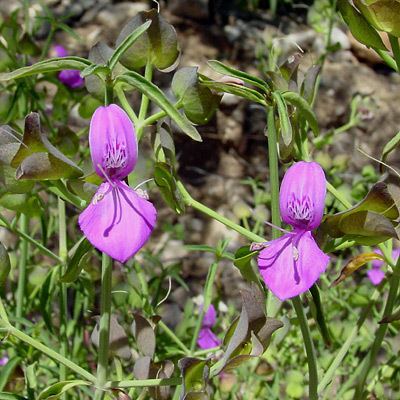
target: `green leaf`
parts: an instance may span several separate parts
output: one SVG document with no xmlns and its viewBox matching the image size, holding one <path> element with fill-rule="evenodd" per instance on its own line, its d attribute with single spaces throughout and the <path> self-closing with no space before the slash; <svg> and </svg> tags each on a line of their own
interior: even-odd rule
<svg viewBox="0 0 400 400">
<path fill-rule="evenodd" d="M 22 396 L 11 393 L 4 392 L 0 392 L 0 400 L 28 400 L 27 398 Z"/>
<path fill-rule="evenodd" d="M 349 209 L 334 215 L 326 215 L 318 230 L 322 233 L 326 233 L 335 238 L 344 237 L 349 240 L 354 240 L 361 244 L 374 245 L 391 238 L 397 238 L 397 234 L 394 227 L 399 216 L 399 211 L 396 205 L 398 202 L 398 194 L 395 195 L 395 188 L 387 185 L 383 182 L 377 182 L 371 189 L 367 195 L 361 202 Z"/>
<path fill-rule="evenodd" d="M 318 136 L 319 132 L 318 122 L 314 113 L 309 103 L 302 97 L 297 93 L 288 91 L 281 94 L 284 100 L 297 108 L 300 116 L 305 118 L 314 134 L 314 136 Z"/>
<path fill-rule="evenodd" d="M 16 179 L 22 179 L 43 180 L 80 177 L 84 172 L 74 163 L 52 145 L 41 131 L 39 114 L 35 113 L 30 113 L 25 119 L 25 126 L 23 140 L 17 152 L 11 162 L 12 167 L 17 168 L 16 173 Z"/>
<path fill-rule="evenodd" d="M 149 20 L 144 23 L 135 29 L 121 41 L 121 42 L 114 51 L 113 55 L 111 57 L 108 62 L 109 67 L 112 71 L 115 66 L 121 57 L 133 44 L 150 26 L 153 21 Z"/>
<path fill-rule="evenodd" d="M 152 326 L 143 316 L 138 313 L 134 313 L 134 321 L 131 327 L 132 332 L 135 338 L 138 349 L 144 356 L 148 356 L 151 358 L 153 358 L 155 352 L 156 344 L 156 337 Z"/>
<path fill-rule="evenodd" d="M 61 282 L 66 283 L 71 283 L 75 281 L 79 276 L 84 266 L 85 262 L 87 260 L 86 256 L 88 252 L 92 249 L 92 245 L 90 243 L 87 239 L 83 237 L 72 250 L 73 250 L 73 254 L 71 258 L 67 263 L 67 267 L 65 272 L 60 279 Z"/>
<path fill-rule="evenodd" d="M 9 358 L 11 359 L 7 362 L 7 364 L 1 367 L 0 368 L 0 391 L 2 391 L 5 387 L 9 381 L 16 367 L 22 362 L 21 358 L 16 356 L 16 357 Z"/>
<path fill-rule="evenodd" d="M 381 161 L 384 162 L 386 161 L 387 157 L 400 143 L 400 130 L 394 137 L 387 142 L 383 149 L 381 157 Z M 381 163 L 380 167 L 382 171 L 383 168 L 383 165 Z"/>
<path fill-rule="evenodd" d="M 165 163 L 157 162 L 154 167 L 154 176 L 155 182 L 159 188 L 165 202 L 178 214 L 184 213 L 185 206 L 180 194 L 178 190 L 177 190 L 175 173 L 172 167 Z"/>
<path fill-rule="evenodd" d="M 227 347 L 223 356 L 221 366 L 215 371 L 214 375 L 237 367 L 244 362 L 251 358 L 261 356 L 269 345 L 272 334 L 278 329 L 283 326 L 282 322 L 272 318 L 267 317 L 265 313 L 265 297 L 259 288 L 254 282 L 241 292 L 243 302 L 240 317 L 233 322 L 232 326 L 228 328 L 224 343 Z"/>
<path fill-rule="evenodd" d="M 252 85 L 257 87 L 266 93 L 268 93 L 270 90 L 266 82 L 261 79 L 257 77 L 236 69 L 232 67 L 226 65 L 216 60 L 209 60 L 208 64 L 214 71 L 218 72 L 223 75 L 231 76 L 242 80 Z"/>
<path fill-rule="evenodd" d="M 65 393 L 69 390 L 78 386 L 88 386 L 92 384 L 86 381 L 80 380 L 70 380 L 66 381 L 62 381 L 52 385 L 41 392 L 36 400 L 54 400 L 58 399 Z"/>
<path fill-rule="evenodd" d="M 87 95 L 81 100 L 79 105 L 78 112 L 81 117 L 85 119 L 90 119 L 92 116 L 94 112 L 98 107 L 103 105 L 103 102 L 96 98 L 90 95 Z"/>
<path fill-rule="evenodd" d="M 168 124 L 164 122 L 158 122 L 156 131 L 152 133 L 151 137 L 151 141 L 154 152 L 155 158 L 158 162 L 166 162 L 171 165 L 175 165 L 175 147 L 172 135 L 172 133 Z"/>
<path fill-rule="evenodd" d="M 193 126 L 186 117 L 179 113 L 177 109 L 173 106 L 161 90 L 151 82 L 147 81 L 143 76 L 133 71 L 120 75 L 115 79 L 118 81 L 127 83 L 133 86 L 152 100 L 174 120 L 180 129 L 194 140 L 201 141 L 201 137 L 197 130 Z"/>
<path fill-rule="evenodd" d="M 254 102 L 267 106 L 264 96 L 260 93 L 253 89 L 240 85 L 232 83 L 224 83 L 216 81 L 211 80 L 204 76 L 201 76 L 201 83 L 206 86 L 215 91 L 221 93 L 229 93 L 248 100 Z"/>
<path fill-rule="evenodd" d="M 221 96 L 215 94 L 207 87 L 199 83 L 197 67 L 185 67 L 178 70 L 174 75 L 171 86 L 173 92 L 183 106 L 184 112 L 190 121 L 196 124 L 204 124 L 208 122 L 214 114 L 220 102 Z"/>
<path fill-rule="evenodd" d="M 3 290 L 10 271 L 11 267 L 10 259 L 7 251 L 3 244 L 0 241 L 0 292 Z M 2 390 L 1 386 L 0 390 Z"/>
<path fill-rule="evenodd" d="M 25 214 L 31 217 L 38 216 L 41 212 L 41 206 L 39 201 L 37 197 L 29 194 L 14 194 L 4 193 L 0 198 L 0 205 L 5 208 L 11 210 Z"/>
<path fill-rule="evenodd" d="M 272 94 L 275 100 L 276 106 L 277 107 L 280 124 L 280 130 L 284 145 L 288 146 L 292 143 L 293 139 L 293 132 L 288 112 L 286 104 L 283 98 L 281 93 L 277 92 L 273 92 Z"/>
<path fill-rule="evenodd" d="M 5 73 L 0 73 L 0 81 L 7 81 L 15 79 L 19 79 L 25 77 L 41 73 L 46 73 L 59 71 L 69 69 L 83 70 L 83 69 L 92 64 L 88 60 L 78 57 L 63 57 L 61 58 L 54 58 L 42 61 L 37 63 L 30 66 L 20 68 L 11 72 Z"/>
<path fill-rule="evenodd" d="M 89 59 L 94 65 L 99 66 L 104 66 L 112 56 L 114 50 L 106 44 L 102 42 L 99 42 L 89 50 Z M 92 74 L 85 76 L 85 85 L 89 93 L 103 102 L 104 98 L 105 87 L 104 76 Z"/>
<path fill-rule="evenodd" d="M 351 4 L 348 0 L 338 0 L 337 3 L 338 8 L 344 20 L 345 21 L 354 37 L 360 42 L 366 45 L 366 46 L 381 50 L 387 50 L 382 40 L 377 32 L 368 22 L 363 15 L 358 12 Z"/>
<path fill-rule="evenodd" d="M 243 246 L 236 251 L 234 260 L 234 264 L 239 270 L 244 279 L 249 282 L 254 282 L 259 284 L 259 280 L 257 275 L 254 270 L 251 264 L 251 260 L 258 254 L 258 251 L 251 251 L 249 246 Z"/>
<path fill-rule="evenodd" d="M 130 34 L 146 22 L 151 20 L 151 25 L 126 49 L 119 60 L 126 68 L 136 70 L 144 66 L 149 62 L 160 70 L 166 70 L 173 67 L 179 56 L 179 50 L 176 31 L 154 8 L 150 10 L 139 13 L 125 25 L 117 39 L 116 43 L 117 47 L 121 46 Z"/>
<path fill-rule="evenodd" d="M 301 86 L 300 93 L 301 97 L 305 99 L 311 105 L 314 98 L 315 90 L 317 79 L 321 70 L 321 66 L 319 65 L 314 65 L 311 67 L 306 71 L 304 79 Z"/>
<path fill-rule="evenodd" d="M 204 360 L 188 357 L 186 357 L 178 361 L 178 363 L 183 379 L 183 392 L 181 395 L 181 400 L 208 400 L 207 389 L 207 385 L 209 377 L 209 360 Z"/>
</svg>

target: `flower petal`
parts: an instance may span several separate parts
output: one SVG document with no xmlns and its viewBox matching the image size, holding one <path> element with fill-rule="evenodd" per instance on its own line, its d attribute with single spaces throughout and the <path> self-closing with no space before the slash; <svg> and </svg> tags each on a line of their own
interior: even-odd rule
<svg viewBox="0 0 400 400">
<path fill-rule="evenodd" d="M 216 322 L 216 311 L 214 305 L 211 304 L 205 314 L 202 322 L 202 326 L 205 327 L 209 327 L 211 328 Z"/>
<path fill-rule="evenodd" d="M 384 279 L 385 275 L 384 271 L 379 268 L 380 267 L 376 268 L 374 267 L 367 271 L 367 275 L 369 279 L 373 285 L 379 285 L 383 279 Z"/>
<path fill-rule="evenodd" d="M 89 241 L 98 249 L 113 258 L 121 262 L 125 262 L 140 250 L 148 239 L 154 227 L 156 220 L 156 210 L 150 202 L 137 195 L 135 191 L 123 182 L 115 182 L 115 188 L 107 182 L 101 185 L 93 198 L 91 204 L 79 215 L 79 223 L 80 227 Z"/>
<path fill-rule="evenodd" d="M 62 70 L 58 75 L 59 80 L 65 85 L 73 89 L 79 88 L 83 86 L 84 84 L 84 80 L 80 75 L 80 71 L 78 70 Z"/>
<path fill-rule="evenodd" d="M 261 274 L 268 288 L 281 300 L 285 300 L 296 296 L 308 290 L 325 270 L 329 261 L 329 257 L 320 250 L 310 232 L 304 232 L 296 235 L 292 234 L 287 234 L 270 242 L 268 247 L 261 251 L 258 258 L 258 263 Z"/>
<path fill-rule="evenodd" d="M 101 177 L 105 178 L 103 171 L 111 178 L 120 180 L 127 176 L 134 168 L 137 162 L 138 152 L 137 142 L 134 127 L 129 117 L 122 108 L 115 104 L 98 107 L 92 117 L 90 125 L 89 140 L 92 162 L 97 174 Z"/>
<path fill-rule="evenodd" d="M 202 349 L 208 349 L 213 348 L 218 346 L 222 343 L 221 342 L 215 334 L 208 328 L 202 328 L 199 333 L 199 335 L 197 341 L 198 346 Z"/>
<path fill-rule="evenodd" d="M 321 222 L 325 205 L 326 189 L 326 180 L 324 172 L 320 165 L 315 162 L 306 162 L 302 161 L 294 164 L 289 168 L 283 178 L 280 190 L 280 208 L 282 219 L 284 222 L 298 228 L 312 230 L 319 226 Z"/>
</svg>

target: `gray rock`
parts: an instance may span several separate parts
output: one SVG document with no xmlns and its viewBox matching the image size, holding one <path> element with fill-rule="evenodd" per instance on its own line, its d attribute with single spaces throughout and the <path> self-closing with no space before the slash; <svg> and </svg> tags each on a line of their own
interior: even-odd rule
<svg viewBox="0 0 400 400">
<path fill-rule="evenodd" d="M 169 8 L 171 12 L 177 16 L 190 18 L 196 20 L 201 20 L 208 19 L 209 15 L 209 0 L 189 0 L 191 1 L 183 0 L 171 0 L 169 3 Z"/>
</svg>

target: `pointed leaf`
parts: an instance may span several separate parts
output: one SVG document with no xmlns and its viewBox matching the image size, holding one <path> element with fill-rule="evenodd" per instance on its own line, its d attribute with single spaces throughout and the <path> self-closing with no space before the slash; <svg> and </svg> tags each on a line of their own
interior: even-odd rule
<svg viewBox="0 0 400 400">
<path fill-rule="evenodd" d="M 203 400 L 208 398 L 206 390 L 209 377 L 209 360 L 203 360 L 195 358 L 186 357 L 178 361 L 178 365 L 181 371 L 183 379 L 183 388 L 180 399 L 182 400 L 195 399 Z"/>
<path fill-rule="evenodd" d="M 143 355 L 148 356 L 152 358 L 155 352 L 156 340 L 155 334 L 152 326 L 144 317 L 137 313 L 134 313 L 134 321 L 132 325 L 132 332 L 136 340 L 137 345 L 139 350 Z"/>
<path fill-rule="evenodd" d="M 174 65 L 179 55 L 179 51 L 176 32 L 173 26 L 168 23 L 155 9 L 150 9 L 152 10 L 140 12 L 131 20 L 125 25 L 117 39 L 116 44 L 119 47 L 131 33 L 148 21 L 152 21 L 150 27 L 135 40 L 135 42 L 128 47 L 120 58 L 120 62 L 128 68 L 136 70 L 145 66 L 149 60 L 157 69 L 165 70 Z"/>
<path fill-rule="evenodd" d="M 340 12 L 342 16 L 349 28 L 354 37 L 360 42 L 364 44 L 369 47 L 382 50 L 387 50 L 382 40 L 377 32 L 368 22 L 363 15 L 358 12 L 352 5 L 348 0 L 338 0 L 337 5 Z"/>
<path fill-rule="evenodd" d="M 315 136 L 318 136 L 319 132 L 318 122 L 314 113 L 309 103 L 302 97 L 298 93 L 292 92 L 283 92 L 282 95 L 285 101 L 292 105 L 296 107 L 299 113 L 300 117 L 303 117 L 308 123 Z"/>
<path fill-rule="evenodd" d="M 116 80 L 120 82 L 124 82 L 133 86 L 143 93 L 159 106 L 162 109 L 174 120 L 180 129 L 194 140 L 201 141 L 201 136 L 186 117 L 178 112 L 178 111 L 170 102 L 161 90 L 151 82 L 147 81 L 143 76 L 135 72 L 131 71 L 117 77 Z"/>
<path fill-rule="evenodd" d="M 356 256 L 349 260 L 349 261 L 341 271 L 339 276 L 332 284 L 333 287 L 340 283 L 356 271 L 367 263 L 374 260 L 385 261 L 384 257 L 381 255 L 372 252 L 370 253 L 363 253 Z"/>
<path fill-rule="evenodd" d="M 7 251 L 3 244 L 0 241 L 0 292 L 4 291 L 3 290 L 9 274 L 11 267 L 10 259 Z M 1 387 L 0 390 L 2 389 Z"/>
<path fill-rule="evenodd" d="M 83 58 L 77 57 L 63 57 L 61 58 L 54 58 L 42 61 L 37 63 L 30 66 L 20 68 L 11 72 L 5 73 L 0 73 L 0 81 L 7 81 L 15 79 L 19 79 L 25 77 L 41 73 L 46 73 L 53 72 L 70 69 L 82 70 L 91 65 L 91 62 Z"/>
<path fill-rule="evenodd" d="M 16 173 L 17 179 L 25 179 L 42 180 L 68 178 L 80 177 L 83 173 L 79 167 L 51 144 L 41 131 L 40 126 L 40 118 L 38 113 L 30 113 L 25 120 L 25 126 L 23 140 L 17 152 L 11 162 L 12 167 L 17 168 Z"/>
<path fill-rule="evenodd" d="M 280 132 L 285 146 L 289 146 L 293 139 L 293 132 L 288 112 L 286 104 L 282 96 L 279 92 L 273 92 L 272 94 L 275 100 L 276 106 L 278 113 L 280 124 Z"/>
<path fill-rule="evenodd" d="M 262 90 L 267 94 L 270 90 L 266 82 L 261 79 L 257 77 L 236 69 L 232 67 L 226 65 L 216 60 L 211 60 L 207 63 L 212 69 L 221 74 L 224 75 L 235 77 L 255 86 Z"/>
<path fill-rule="evenodd" d="M 86 260 L 86 256 L 88 252 L 92 249 L 92 245 L 90 243 L 87 239 L 83 238 L 77 245 L 73 250 L 72 256 L 67 263 L 67 267 L 65 272 L 60 279 L 61 282 L 66 283 L 71 283 L 75 281 L 79 276 L 81 272 L 84 267 L 84 263 Z"/>
<path fill-rule="evenodd" d="M 67 381 L 63 381 L 52 385 L 41 392 L 36 400 L 54 400 L 58 399 L 65 393 L 71 389 L 80 386 L 88 386 L 92 384 L 86 381 L 80 380 L 71 380 Z"/>
</svg>

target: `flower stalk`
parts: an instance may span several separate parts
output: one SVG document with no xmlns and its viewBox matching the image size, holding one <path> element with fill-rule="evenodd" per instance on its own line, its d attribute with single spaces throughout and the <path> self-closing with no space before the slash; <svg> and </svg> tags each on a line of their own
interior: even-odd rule
<svg viewBox="0 0 400 400">
<path fill-rule="evenodd" d="M 103 252 L 102 257 L 101 295 L 100 304 L 101 314 L 99 324 L 99 341 L 98 358 L 97 371 L 95 400 L 102 400 L 105 394 L 104 387 L 107 380 L 109 349 L 110 327 L 111 305 L 112 292 L 111 294 L 112 282 L 112 259 Z"/>
</svg>

